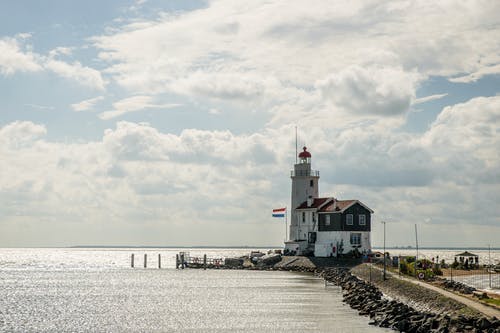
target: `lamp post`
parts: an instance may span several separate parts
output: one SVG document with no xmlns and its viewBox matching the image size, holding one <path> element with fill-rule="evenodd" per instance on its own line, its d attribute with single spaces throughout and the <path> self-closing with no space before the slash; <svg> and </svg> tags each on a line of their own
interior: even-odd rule
<svg viewBox="0 0 500 333">
<path fill-rule="evenodd" d="M 383 222 L 384 230 L 384 235 L 383 252 L 383 279 L 385 282 L 386 278 L 386 252 L 385 248 L 386 244 L 386 223 L 385 221 L 381 221 L 382 224 Z"/>
</svg>

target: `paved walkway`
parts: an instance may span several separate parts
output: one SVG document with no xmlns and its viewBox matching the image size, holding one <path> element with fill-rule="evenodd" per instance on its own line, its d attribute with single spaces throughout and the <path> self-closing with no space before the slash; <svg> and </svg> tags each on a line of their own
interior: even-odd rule
<svg viewBox="0 0 500 333">
<path fill-rule="evenodd" d="M 394 277 L 401 279 L 437 292 L 447 297 L 455 300 L 464 304 L 469 307 L 474 309 L 480 312 L 489 317 L 493 317 L 500 318 L 500 311 L 494 308 L 480 303 L 463 296 L 461 296 L 433 285 L 417 280 L 400 276 L 397 274 L 387 271 L 385 273 Z M 381 270 L 380 268 L 373 266 L 373 268 Z"/>
</svg>

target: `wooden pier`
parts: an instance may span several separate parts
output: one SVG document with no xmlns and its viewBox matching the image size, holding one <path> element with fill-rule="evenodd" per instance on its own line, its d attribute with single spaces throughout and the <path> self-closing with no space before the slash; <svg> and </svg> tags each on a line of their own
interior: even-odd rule
<svg viewBox="0 0 500 333">
<path fill-rule="evenodd" d="M 187 252 L 181 252 L 176 255 L 176 269 L 192 268 L 196 268 L 200 269 L 201 268 L 205 269 L 209 268 L 213 269 L 214 268 L 220 268 L 224 266 L 224 258 L 216 257 L 207 257 L 206 253 L 202 257 L 192 256 Z"/>
</svg>

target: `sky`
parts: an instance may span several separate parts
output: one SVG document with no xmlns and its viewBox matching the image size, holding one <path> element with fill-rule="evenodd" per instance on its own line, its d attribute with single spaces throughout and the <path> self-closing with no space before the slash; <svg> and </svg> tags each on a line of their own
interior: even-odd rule
<svg viewBox="0 0 500 333">
<path fill-rule="evenodd" d="M 271 209 L 290 205 L 290 172 L 295 161 L 295 127 L 299 146 L 307 146 L 312 155 L 312 168 L 320 171 L 320 195 L 359 200 L 375 211 L 372 220 L 372 245 L 382 246 L 385 220 L 387 246 L 415 245 L 415 224 L 418 228 L 419 246 L 460 247 L 500 245 L 500 1 L 271 1 L 160 1 L 150 0 L 110 1 L 0 1 L 0 247 L 31 247 L 83 245 L 234 246 L 280 246 L 285 238 L 285 223 L 271 216 Z"/>
</svg>

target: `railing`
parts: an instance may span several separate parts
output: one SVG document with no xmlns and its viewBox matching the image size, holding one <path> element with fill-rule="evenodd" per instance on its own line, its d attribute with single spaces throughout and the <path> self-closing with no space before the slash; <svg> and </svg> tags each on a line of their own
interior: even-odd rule
<svg viewBox="0 0 500 333">
<path fill-rule="evenodd" d="M 292 170 L 291 173 L 291 177 L 300 176 L 306 176 L 319 177 L 319 171 L 315 170 L 297 170 L 299 171 Z"/>
</svg>

